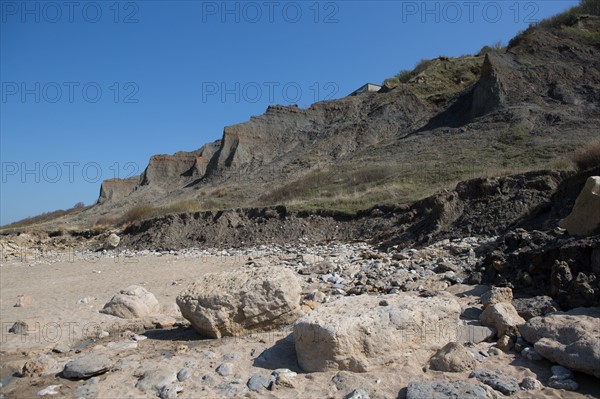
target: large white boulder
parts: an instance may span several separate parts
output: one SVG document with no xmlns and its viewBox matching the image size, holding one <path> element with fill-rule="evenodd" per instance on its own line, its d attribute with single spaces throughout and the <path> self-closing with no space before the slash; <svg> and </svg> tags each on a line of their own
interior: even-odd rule
<svg viewBox="0 0 600 399">
<path fill-rule="evenodd" d="M 302 314 L 300 306 L 301 288 L 299 278 L 291 270 L 280 267 L 263 267 L 257 269 L 205 274 L 190 287 L 179 295 L 176 300 L 182 314 L 201 335 L 214 338 L 242 335 L 254 330 L 268 330 L 292 323 Z"/>
<path fill-rule="evenodd" d="M 299 366 L 305 371 L 312 372 L 334 369 L 362 372 L 368 371 L 371 367 L 402 359 L 420 352 L 418 358 L 425 364 L 434 351 L 448 343 L 456 340 L 461 307 L 455 299 L 449 296 L 441 296 L 424 298 L 408 293 L 397 295 L 344 297 L 335 301 L 321 305 L 297 321 L 294 327 L 294 337 Z"/>
<path fill-rule="evenodd" d="M 141 286 L 132 285 L 123 290 L 118 294 L 114 295 L 111 300 L 104 305 L 100 312 L 118 317 L 127 319 L 140 318 L 157 314 L 160 310 L 160 305 L 154 295 Z"/>
<path fill-rule="evenodd" d="M 578 308 L 565 312 L 557 312 L 541 317 L 535 317 L 531 319 L 519 329 L 523 337 L 534 345 L 536 352 L 547 359 L 570 369 L 590 374 L 600 379 L 600 308 Z"/>
<path fill-rule="evenodd" d="M 566 229 L 569 234 L 585 236 L 592 234 L 600 229 L 600 176 L 590 176 L 587 180 L 585 185 L 576 200 L 573 208 L 570 214 L 559 222 L 560 227 Z"/>
</svg>

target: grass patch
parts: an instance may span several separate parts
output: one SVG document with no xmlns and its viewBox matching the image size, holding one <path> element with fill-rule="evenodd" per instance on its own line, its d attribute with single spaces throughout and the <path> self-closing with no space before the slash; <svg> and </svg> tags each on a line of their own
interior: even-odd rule
<svg viewBox="0 0 600 399">
<path fill-rule="evenodd" d="M 587 145 L 586 145 L 576 151 L 571 157 L 572 162 L 574 163 L 579 171 L 584 171 L 589 169 L 593 167 L 600 166 L 600 139 L 589 142 Z"/>
<path fill-rule="evenodd" d="M 211 198 L 200 200 L 191 200 L 189 199 L 177 201 L 163 206 L 154 206 L 146 204 L 137 205 L 131 208 L 127 211 L 119 218 L 108 217 L 108 219 L 99 219 L 95 224 L 107 226 L 121 226 L 130 224 L 139 221 L 160 217 L 171 214 L 189 213 L 212 210 L 222 209 L 225 204 L 216 200 Z"/>
<path fill-rule="evenodd" d="M 50 212 L 46 212 L 36 216 L 26 218 L 16 222 L 3 226 L 2 225 L 2 230 L 7 229 L 18 229 L 34 225 L 50 222 L 60 218 L 64 216 L 70 215 L 74 215 L 83 211 L 89 207 L 80 202 L 71 208 L 64 210 L 58 210 Z"/>
<path fill-rule="evenodd" d="M 509 41 L 508 47 L 511 48 L 519 44 L 522 40 L 533 32 L 539 29 L 550 30 L 555 30 L 560 29 L 560 31 L 566 34 L 594 42 L 600 41 L 600 33 L 588 31 L 577 26 L 581 17 L 587 15 L 596 16 L 600 16 L 600 1 L 596 0 L 581 0 L 579 4 L 564 12 L 543 20 L 536 24 L 532 24 L 526 29 L 518 34 Z"/>
</svg>

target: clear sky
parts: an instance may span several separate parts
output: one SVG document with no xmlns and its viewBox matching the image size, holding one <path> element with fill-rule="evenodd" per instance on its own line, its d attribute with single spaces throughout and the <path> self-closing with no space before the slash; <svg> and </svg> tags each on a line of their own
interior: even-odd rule
<svg viewBox="0 0 600 399">
<path fill-rule="evenodd" d="M 477 53 L 483 45 L 507 41 L 531 22 L 553 15 L 578 3 L 574 1 L 294 1 L 120 1 L 0 1 L 0 147 L 2 169 L 0 197 L 0 225 L 48 211 L 68 208 L 81 201 L 89 205 L 96 201 L 102 179 L 142 173 L 151 155 L 192 150 L 221 137 L 223 127 L 248 120 L 250 116 L 263 113 L 269 104 L 294 104 L 305 108 L 315 101 L 343 97 L 366 82 L 379 83 L 403 69 L 411 69 L 420 59 Z"/>
</svg>

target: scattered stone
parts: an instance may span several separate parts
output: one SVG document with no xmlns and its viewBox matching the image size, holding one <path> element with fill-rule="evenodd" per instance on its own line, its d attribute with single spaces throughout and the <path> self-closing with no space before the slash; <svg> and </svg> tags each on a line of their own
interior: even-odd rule
<svg viewBox="0 0 600 399">
<path fill-rule="evenodd" d="M 480 319 L 482 324 L 496 329 L 499 336 L 506 335 L 516 335 L 518 331 L 518 326 L 524 324 L 525 320 L 520 316 L 518 314 L 516 310 L 511 303 L 501 302 L 488 306 L 482 313 Z"/>
<path fill-rule="evenodd" d="M 28 376 L 37 376 L 57 374 L 61 371 L 63 367 L 52 357 L 44 354 L 40 354 L 33 359 L 26 361 L 21 370 L 21 375 L 25 377 Z"/>
<path fill-rule="evenodd" d="M 136 349 L 138 348 L 138 344 L 137 341 L 122 341 L 120 342 L 109 342 L 106 346 L 107 349 L 120 352 Z"/>
<path fill-rule="evenodd" d="M 511 289 L 507 287 L 492 287 L 492 289 L 481 295 L 481 301 L 485 308 L 492 305 L 500 303 L 511 303 L 513 299 L 513 295 Z"/>
<path fill-rule="evenodd" d="M 337 369 L 364 372 L 372 365 L 383 364 L 396 358 L 408 350 L 416 350 L 431 351 L 455 340 L 460 311 L 460 306 L 453 297 L 440 295 L 433 298 L 421 298 L 413 294 L 405 293 L 402 295 L 386 296 L 389 306 L 378 306 L 383 297 L 362 295 L 343 297 L 333 302 L 323 304 L 297 321 L 294 326 L 293 335 L 299 364 L 302 369 L 309 372 Z M 435 336 L 422 333 L 436 328 Z"/>
<path fill-rule="evenodd" d="M 65 366 L 62 373 L 65 378 L 82 379 L 105 373 L 112 367 L 112 361 L 107 356 L 99 354 L 89 354 L 68 362 Z"/>
<path fill-rule="evenodd" d="M 54 347 L 52 351 L 56 353 L 61 353 L 59 354 L 67 353 L 71 351 L 71 349 L 67 344 L 63 343 L 59 343 Z"/>
<path fill-rule="evenodd" d="M 575 235 L 588 236 L 600 230 L 600 176 L 590 176 L 587 180 L 585 185 L 577 198 L 570 214 L 559 222 L 560 227 L 567 230 L 568 234 Z"/>
<path fill-rule="evenodd" d="M 469 376 L 469 378 L 475 378 L 482 383 L 489 386 L 505 395 L 509 396 L 519 391 L 520 387 L 518 381 L 513 377 L 511 377 L 499 371 L 495 371 L 483 369 L 475 369 Z"/>
<path fill-rule="evenodd" d="M 135 341 L 142 341 L 148 339 L 148 337 L 143 335 L 136 334 L 132 334 L 131 339 Z"/>
<path fill-rule="evenodd" d="M 539 353 L 537 353 L 535 349 L 531 347 L 525 347 L 521 352 L 521 356 L 526 358 L 526 359 L 534 361 L 538 361 L 542 360 L 542 355 L 541 357 Z"/>
<path fill-rule="evenodd" d="M 551 367 L 552 374 L 558 379 L 572 379 L 574 376 L 572 371 L 566 368 L 559 365 L 555 365 Z"/>
<path fill-rule="evenodd" d="M 41 396 L 40 397 L 48 395 L 55 395 L 59 393 L 58 390 L 63 386 L 59 384 L 60 385 L 51 385 L 37 392 L 37 396 Z"/>
<path fill-rule="evenodd" d="M 243 382 L 242 380 L 238 379 L 231 380 L 226 380 L 216 387 L 220 392 L 218 397 L 233 397 L 237 398 L 242 397 L 242 393 L 247 390 L 247 386 Z"/>
<path fill-rule="evenodd" d="M 98 397 L 99 389 L 99 377 L 93 377 L 88 379 L 84 385 L 79 386 L 74 389 L 74 397 L 79 398 L 94 398 Z"/>
<path fill-rule="evenodd" d="M 575 371 L 580 371 L 600 378 L 600 322 L 600 308 L 577 308 L 566 312 L 556 312 L 543 317 L 534 317 L 520 327 L 520 332 L 526 340 L 534 344 L 535 351 L 547 359 Z"/>
<path fill-rule="evenodd" d="M 20 295 L 18 296 L 17 297 L 17 301 L 14 306 L 15 307 L 27 307 L 32 306 L 35 302 L 35 301 L 32 296 L 26 295 Z"/>
<path fill-rule="evenodd" d="M 113 233 L 111 233 L 107 238 L 104 244 L 104 248 L 107 249 L 112 249 L 116 248 L 119 244 L 121 240 L 119 236 Z"/>
<path fill-rule="evenodd" d="M 273 376 L 276 378 L 280 376 L 284 375 L 290 378 L 295 378 L 297 377 L 297 373 L 290 370 L 286 368 L 279 368 L 281 369 L 277 369 L 272 372 L 272 376 Z"/>
<path fill-rule="evenodd" d="M 535 296 L 537 297 L 513 299 L 512 303 L 520 316 L 527 320 L 539 316 L 544 316 L 550 313 L 556 312 L 560 310 L 558 303 L 548 296 Z"/>
<path fill-rule="evenodd" d="M 20 335 L 27 335 L 28 333 L 29 327 L 27 323 L 24 321 L 20 320 L 16 322 L 12 325 L 12 327 L 7 332 L 12 333 Z"/>
<path fill-rule="evenodd" d="M 248 380 L 247 384 L 248 388 L 252 391 L 259 392 L 264 389 L 269 389 L 270 385 L 271 385 L 272 381 L 271 379 L 261 375 L 254 375 Z"/>
<path fill-rule="evenodd" d="M 136 387 L 143 391 L 152 390 L 154 391 L 159 390 L 166 386 L 176 383 L 177 379 L 176 373 L 168 369 L 164 368 L 156 368 L 149 370 L 145 371 L 139 381 L 137 382 Z"/>
<path fill-rule="evenodd" d="M 232 363 L 226 362 L 227 363 L 223 363 L 216 368 L 216 372 L 220 375 L 225 377 L 233 374 L 233 371 L 234 367 Z"/>
<path fill-rule="evenodd" d="M 166 329 L 171 328 L 177 323 L 177 320 L 173 317 L 167 315 L 161 314 L 160 315 L 156 315 L 152 317 L 151 322 L 156 328 Z"/>
<path fill-rule="evenodd" d="M 520 336 L 518 338 L 517 336 L 514 346 L 514 350 L 519 353 L 521 353 L 524 348 L 527 347 L 527 344 L 524 339 Z"/>
<path fill-rule="evenodd" d="M 193 371 L 192 369 L 188 367 L 183 367 L 185 368 L 180 369 L 178 373 L 177 374 L 177 380 L 181 382 L 182 382 L 188 379 L 192 376 Z"/>
<path fill-rule="evenodd" d="M 500 337 L 496 343 L 496 347 L 501 350 L 506 351 L 508 351 L 513 348 L 514 344 L 514 340 L 509 336 L 508 335 L 504 335 Z"/>
<path fill-rule="evenodd" d="M 179 392 L 183 391 L 183 387 L 179 384 L 167 384 L 159 389 L 157 395 L 162 399 L 173 399 L 177 398 Z"/>
<path fill-rule="evenodd" d="M 551 376 L 548 382 L 548 386 L 552 388 L 559 389 L 561 389 L 571 391 L 576 391 L 579 387 L 578 383 L 571 379 L 562 379 L 555 377 L 557 376 Z"/>
<path fill-rule="evenodd" d="M 548 385 L 549 386 L 556 389 L 562 389 L 571 391 L 575 391 L 579 388 L 578 384 L 573 380 L 574 376 L 572 371 L 566 368 L 559 365 L 556 365 L 551 367 L 552 375 L 549 380 Z"/>
<path fill-rule="evenodd" d="M 289 269 L 270 267 L 231 272 L 208 273 L 177 297 L 177 302 L 183 315 L 201 335 L 214 338 L 225 336 L 237 336 L 253 330 L 268 330 L 292 323 L 302 314 L 300 303 L 301 287 L 297 275 Z"/>
<path fill-rule="evenodd" d="M 123 290 L 118 294 L 112 297 L 112 299 L 104 305 L 104 308 L 99 312 L 126 319 L 140 318 L 153 315 L 159 312 L 160 308 L 159 304 L 154 295 L 141 286 L 132 285 Z"/>
<path fill-rule="evenodd" d="M 431 369 L 447 372 L 460 372 L 470 370 L 474 368 L 476 363 L 474 357 L 469 350 L 465 348 L 462 344 L 455 342 L 450 342 L 438 351 L 430 360 Z"/>
<path fill-rule="evenodd" d="M 370 398 L 368 394 L 364 389 L 358 388 L 359 389 L 355 389 L 344 397 L 344 399 L 370 399 Z"/>
<path fill-rule="evenodd" d="M 494 356 L 498 356 L 503 354 L 503 351 L 496 347 L 491 347 L 488 351 L 489 354 Z"/>
<path fill-rule="evenodd" d="M 287 388 L 291 388 L 292 389 L 296 388 L 296 384 L 294 380 L 294 378 L 290 377 L 289 374 L 281 374 L 276 377 L 275 381 L 275 385 Z"/>
<path fill-rule="evenodd" d="M 486 389 L 480 385 L 476 385 L 461 381 L 449 382 L 451 381 L 418 381 L 409 383 L 407 390 L 406 399 L 447 399 L 451 398 L 462 399 L 488 399 Z"/>
<path fill-rule="evenodd" d="M 486 341 L 492 337 L 496 334 L 496 330 L 485 326 L 472 325 L 459 325 L 457 333 L 458 335 L 456 341 L 464 344 L 465 343 L 470 342 L 475 344 Z"/>
<path fill-rule="evenodd" d="M 542 388 L 542 384 L 536 379 L 532 377 L 528 376 L 523 379 L 523 380 L 520 385 L 520 387 L 524 390 L 528 391 L 533 390 L 538 390 Z"/>
</svg>

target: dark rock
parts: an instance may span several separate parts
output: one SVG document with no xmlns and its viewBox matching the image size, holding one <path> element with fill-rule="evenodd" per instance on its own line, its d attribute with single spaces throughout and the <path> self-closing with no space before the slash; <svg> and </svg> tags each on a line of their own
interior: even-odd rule
<svg viewBox="0 0 600 399">
<path fill-rule="evenodd" d="M 107 356 L 99 354 L 89 354 L 91 355 L 86 355 L 71 361 L 66 364 L 62 373 L 65 378 L 70 378 L 79 379 L 86 378 L 105 373 L 112 367 L 112 361 Z"/>
<path fill-rule="evenodd" d="M 537 297 L 525 298 L 521 298 L 513 299 L 512 303 L 520 316 L 527 320 L 539 316 L 544 316 L 550 313 L 555 312 L 560 310 L 558 303 L 548 296 L 535 296 Z"/>
<path fill-rule="evenodd" d="M 446 381 L 419 381 L 408 384 L 406 399 L 487 399 L 488 396 L 485 388 L 480 385 L 476 385 L 461 381 L 452 382 Z"/>
<path fill-rule="evenodd" d="M 247 385 L 249 389 L 256 392 L 259 392 L 263 389 L 269 389 L 269 387 L 272 383 L 272 382 L 271 378 L 260 375 L 254 375 L 248 380 Z"/>
<path fill-rule="evenodd" d="M 471 378 L 475 378 L 482 383 L 487 385 L 505 395 L 509 396 L 519 391 L 520 387 L 518 381 L 513 377 L 511 377 L 499 371 L 495 371 L 483 369 L 476 369 L 468 376 Z"/>
</svg>

